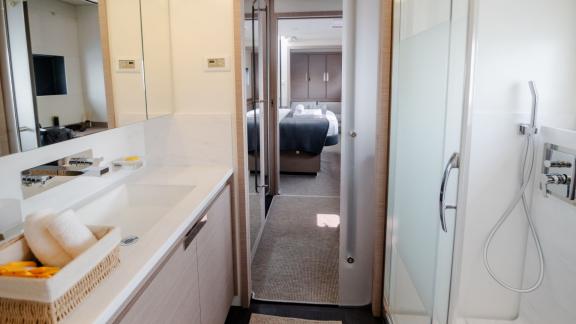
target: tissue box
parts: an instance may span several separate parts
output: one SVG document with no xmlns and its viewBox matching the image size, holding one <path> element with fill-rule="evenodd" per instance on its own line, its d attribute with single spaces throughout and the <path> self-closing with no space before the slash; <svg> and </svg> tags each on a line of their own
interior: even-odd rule
<svg viewBox="0 0 576 324">
<path fill-rule="evenodd" d="M 112 227 L 88 226 L 98 240 L 96 244 L 68 264 L 52 277 L 46 279 L 10 277 L 0 277 L 0 323 L 56 323 L 62 320 L 91 293 L 93 289 L 113 271 L 120 264 L 119 247 L 121 237 L 119 228 Z M 0 264 L 21 260 L 31 260 L 33 256 L 23 236 L 21 236 L 10 241 L 0 245 Z"/>
</svg>

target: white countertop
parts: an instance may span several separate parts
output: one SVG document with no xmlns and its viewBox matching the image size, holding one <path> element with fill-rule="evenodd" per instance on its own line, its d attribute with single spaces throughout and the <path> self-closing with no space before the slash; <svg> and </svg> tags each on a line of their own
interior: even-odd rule
<svg viewBox="0 0 576 324">
<path fill-rule="evenodd" d="M 121 265 L 91 293 L 85 301 L 80 304 L 62 323 L 105 323 L 109 321 L 135 291 L 176 242 L 182 237 L 187 229 L 200 217 L 202 212 L 223 188 L 232 174 L 232 169 L 224 166 L 204 167 L 158 167 L 146 166 L 122 181 L 138 184 L 167 185 L 191 185 L 195 188 L 169 212 L 158 221 L 136 244 L 121 248 Z"/>
</svg>

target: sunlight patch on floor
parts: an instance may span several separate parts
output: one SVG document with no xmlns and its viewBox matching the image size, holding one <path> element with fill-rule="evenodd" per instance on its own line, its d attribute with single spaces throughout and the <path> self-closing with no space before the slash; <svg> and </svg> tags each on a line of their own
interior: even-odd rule
<svg viewBox="0 0 576 324">
<path fill-rule="evenodd" d="M 338 228 L 340 224 L 340 216 L 335 214 L 317 214 L 316 216 L 317 222 L 317 226 L 320 227 Z"/>
</svg>

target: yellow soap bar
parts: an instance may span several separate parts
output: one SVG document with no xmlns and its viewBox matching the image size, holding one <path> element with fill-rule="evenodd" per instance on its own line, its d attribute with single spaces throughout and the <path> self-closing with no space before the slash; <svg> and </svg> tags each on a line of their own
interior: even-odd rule
<svg viewBox="0 0 576 324">
<path fill-rule="evenodd" d="M 127 158 L 126 156 L 124 160 L 127 161 L 132 162 L 140 160 L 140 157 L 138 156 L 128 156 Z"/>
</svg>

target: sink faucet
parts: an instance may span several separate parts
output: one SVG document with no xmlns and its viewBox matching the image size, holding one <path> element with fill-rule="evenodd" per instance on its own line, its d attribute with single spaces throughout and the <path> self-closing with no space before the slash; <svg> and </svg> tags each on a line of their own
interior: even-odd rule
<svg viewBox="0 0 576 324">
<path fill-rule="evenodd" d="M 65 157 L 55 161 L 28 169 L 21 172 L 21 182 L 25 198 L 29 197 L 49 189 L 50 188 L 42 189 L 42 187 L 54 187 L 52 186 L 45 186 L 55 178 L 60 178 L 59 184 L 66 182 L 79 176 L 94 176 L 99 177 L 109 172 L 109 168 L 100 165 L 104 158 L 93 158 L 92 150 L 88 150 L 69 156 Z M 24 188 L 35 186 L 37 184 L 41 189 L 35 190 L 31 194 L 30 190 L 25 190 Z"/>
</svg>

